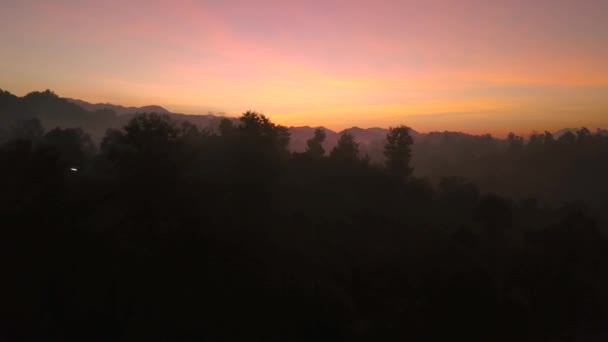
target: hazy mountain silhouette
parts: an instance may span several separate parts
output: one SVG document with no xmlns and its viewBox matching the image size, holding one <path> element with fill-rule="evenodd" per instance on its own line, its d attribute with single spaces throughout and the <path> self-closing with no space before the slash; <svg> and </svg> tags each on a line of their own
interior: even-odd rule
<svg viewBox="0 0 608 342">
<path fill-rule="evenodd" d="M 157 105 L 151 105 L 139 107 L 129 107 L 107 103 L 91 103 L 77 99 L 61 97 L 49 90 L 41 92 L 36 91 L 20 97 L 0 89 L 0 119 L 5 126 L 16 120 L 38 118 L 45 129 L 52 129 L 56 127 L 81 127 L 90 134 L 93 141 L 99 143 L 107 130 L 123 127 L 136 114 L 151 112 L 168 115 L 178 123 L 186 121 L 194 124 L 200 128 L 215 132 L 219 129 L 219 123 L 224 118 L 228 118 L 236 124 L 238 120 L 234 117 L 226 116 L 222 113 L 209 113 L 204 115 L 175 113 Z M 291 135 L 289 150 L 293 152 L 303 152 L 306 146 L 306 142 L 317 128 L 323 128 L 327 134 L 323 146 L 327 152 L 335 147 L 340 136 L 346 133 L 351 134 L 360 146 L 363 157 L 367 155 L 372 162 L 383 163 L 384 157 L 382 153 L 384 141 L 388 132 L 387 128 L 374 127 L 370 128 L 351 127 L 338 132 L 322 127 L 300 126 L 288 128 Z M 414 160 L 429 159 L 428 155 L 439 155 L 450 159 L 449 154 L 443 155 L 443 151 L 461 148 L 456 154 L 452 151 L 453 158 L 467 152 L 473 142 L 485 139 L 489 136 L 480 136 L 459 132 L 438 132 L 420 133 L 412 129 L 410 133 L 415 142 L 413 153 Z M 578 129 L 572 128 L 564 128 L 553 133 L 556 139 L 569 132 L 575 134 Z M 603 134 L 604 130 L 598 129 L 596 134 Z M 434 150 L 429 154 L 428 148 Z M 493 138 L 497 141 L 503 140 Z"/>
<path fill-rule="evenodd" d="M 205 115 L 193 115 L 170 112 L 166 109 L 159 106 L 127 107 L 110 104 L 93 104 L 80 100 L 61 97 L 49 90 L 41 92 L 35 91 L 21 97 L 16 96 L 7 91 L 0 90 L 0 119 L 3 125 L 9 126 L 15 121 L 35 118 L 39 119 L 44 128 L 48 130 L 58 127 L 80 127 L 87 131 L 95 142 L 100 142 L 107 129 L 116 129 L 122 127 L 134 116 L 140 113 L 152 112 L 162 114 L 166 114 L 178 122 L 188 121 L 202 128 L 207 128 L 213 130 L 217 129 L 222 116 L 209 114 Z"/>
<path fill-rule="evenodd" d="M 213 130 L 217 130 L 221 118 L 225 117 L 225 113 L 221 112 L 216 113 L 212 112 L 208 112 L 207 114 L 188 114 L 172 112 L 161 106 L 155 105 L 150 105 L 139 107 L 128 107 L 107 103 L 101 103 L 93 104 L 82 100 L 69 98 L 63 98 L 68 101 L 75 104 L 88 111 L 112 111 L 118 116 L 125 116 L 128 120 L 136 114 L 147 113 L 167 114 L 173 119 L 179 122 L 188 121 L 202 128 L 207 128 Z M 229 119 L 236 121 L 235 117 L 229 117 Z"/>
<path fill-rule="evenodd" d="M 0 119 L 4 125 L 10 126 L 15 121 L 35 118 L 39 119 L 44 128 L 48 130 L 58 127 L 81 127 L 87 131 L 92 136 L 94 140 L 99 141 L 108 128 L 118 128 L 123 126 L 127 122 L 127 118 L 118 118 L 116 114 L 110 110 L 105 110 L 89 111 L 60 97 L 50 90 L 40 92 L 32 92 L 22 97 L 19 97 L 4 91 L 0 97 Z"/>
<path fill-rule="evenodd" d="M 352 135 L 358 143 L 364 146 L 374 145 L 385 140 L 389 130 L 385 128 L 376 127 L 370 128 L 351 127 L 337 132 L 321 126 L 317 127 L 304 126 L 296 127 L 291 126 L 289 130 L 291 134 L 291 139 L 290 150 L 296 152 L 301 152 L 305 150 L 306 142 L 313 134 L 316 128 L 320 128 L 324 129 L 326 133 L 326 138 L 323 145 L 326 150 L 330 150 L 336 145 L 340 135 L 347 133 Z M 415 140 L 425 135 L 417 132 L 411 129 L 410 133 Z"/>
<path fill-rule="evenodd" d="M 139 107 L 129 107 L 107 103 L 92 103 L 78 99 L 61 97 L 50 90 L 40 92 L 32 92 L 23 97 L 16 96 L 6 91 L 0 92 L 0 116 L 6 123 L 11 121 L 32 118 L 38 118 L 46 129 L 51 129 L 57 127 L 81 127 L 90 134 L 94 141 L 99 142 L 108 128 L 116 129 L 125 125 L 134 115 L 142 113 L 152 113 L 166 114 L 178 122 L 188 121 L 198 126 L 213 131 L 218 130 L 220 120 L 225 117 L 235 122 L 237 118 L 226 116 L 222 113 L 196 114 L 186 114 L 172 112 L 163 107 L 156 105 L 151 105 Z M 352 134 L 356 141 L 362 145 L 364 153 L 368 154 L 368 146 L 377 144 L 385 139 L 389 129 L 379 127 L 367 128 L 352 127 L 338 132 L 322 127 L 326 131 L 327 136 L 323 146 L 327 151 L 333 148 L 336 144 L 340 135 L 347 133 Z M 298 127 L 290 127 L 291 139 L 289 149 L 294 152 L 303 152 L 307 141 L 317 127 L 302 126 Z M 411 134 L 416 141 L 422 135 L 412 129 Z M 381 144 L 376 147 L 381 148 Z"/>
<path fill-rule="evenodd" d="M 160 106 L 156 105 L 150 105 L 139 107 L 125 107 L 121 105 L 116 105 L 108 103 L 98 103 L 94 104 L 82 100 L 69 98 L 64 98 L 68 101 L 75 104 L 84 109 L 88 111 L 110 110 L 119 115 L 131 114 L 144 113 L 148 113 L 171 114 L 171 112 L 164 108 Z"/>
<path fill-rule="evenodd" d="M 327 136 L 323 145 L 326 150 L 332 149 L 336 144 L 340 135 L 347 133 L 351 134 L 357 142 L 365 146 L 384 140 L 388 132 L 387 128 L 374 127 L 370 128 L 351 127 L 337 132 L 324 127 L 297 126 L 289 127 L 291 138 L 289 149 L 294 152 L 302 152 L 305 150 L 306 142 L 312 135 L 315 129 L 320 128 L 325 129 Z M 112 110 L 118 116 L 142 113 L 156 113 L 173 115 L 176 120 L 186 120 L 191 122 L 202 128 L 217 129 L 217 114 L 211 113 L 205 115 L 176 113 L 168 110 L 163 107 L 155 105 L 151 105 L 139 107 L 128 107 L 107 103 L 100 103 L 94 104 L 79 99 L 65 98 L 68 101 L 75 104 L 88 111 Z M 412 129 L 411 133 L 415 140 L 421 135 Z"/>
</svg>

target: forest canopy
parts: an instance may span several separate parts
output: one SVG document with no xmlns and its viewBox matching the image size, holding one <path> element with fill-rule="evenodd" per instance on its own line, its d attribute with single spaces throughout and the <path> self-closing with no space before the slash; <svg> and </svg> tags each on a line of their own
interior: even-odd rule
<svg viewBox="0 0 608 342">
<path fill-rule="evenodd" d="M 361 144 L 350 131 L 341 134 L 332 148 L 327 148 L 328 132 L 321 128 L 312 130 L 302 151 L 290 151 L 291 131 L 252 110 L 235 119 L 220 118 L 214 127 L 204 127 L 164 114 L 147 113 L 130 116 L 122 126 L 108 128 L 98 142 L 81 126 L 48 127 L 48 122 L 35 116 L 35 106 L 28 104 L 34 114 L 20 116 L 3 125 L 0 164 L 3 271 L 6 278 L 1 300 L 0 339 L 28 341 L 49 340 L 289 340 L 437 340 L 456 336 L 476 341 L 559 340 L 566 336 L 585 341 L 606 335 L 608 300 L 608 250 L 605 237 L 608 185 L 608 137 L 583 129 L 557 137 L 546 131 L 526 139 L 512 134 L 506 140 L 448 132 L 427 134 L 423 139 L 407 126 L 391 127 L 379 144 Z M 6 117 L 24 101 L 5 94 L 0 112 Z M 50 104 L 59 101 L 51 94 L 41 94 Z M 370 157 L 376 147 L 382 158 Z"/>
</svg>

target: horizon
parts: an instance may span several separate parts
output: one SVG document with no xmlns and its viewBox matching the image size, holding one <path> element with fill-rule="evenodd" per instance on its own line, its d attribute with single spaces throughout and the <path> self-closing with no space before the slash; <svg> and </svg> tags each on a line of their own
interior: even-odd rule
<svg viewBox="0 0 608 342">
<path fill-rule="evenodd" d="M 247 110 L 260 111 L 282 126 L 323 126 L 337 131 L 351 127 L 386 127 L 404 124 L 422 132 L 449 130 L 505 137 L 510 130 L 522 136 L 535 131 L 553 131 L 568 127 L 608 128 L 608 45 L 608 3 L 604 1 L 525 2 L 493 3 L 474 0 L 459 4 L 442 1 L 422 4 L 415 1 L 388 1 L 378 5 L 368 1 L 287 3 L 269 0 L 253 4 L 242 1 L 229 1 L 218 4 L 209 1 L 149 2 L 136 1 L 128 3 L 63 0 L 58 2 L 24 1 L 6 7 L 0 15 L 3 87 L 21 97 L 33 89 L 53 89 L 57 94 L 90 102 L 132 106 L 158 105 L 177 113 L 223 112 L 233 117 Z M 104 17 L 93 13 L 113 13 Z"/>
<path fill-rule="evenodd" d="M 159 107 L 167 111 L 171 114 L 198 116 L 196 115 L 211 115 L 217 117 L 227 117 L 236 119 L 243 113 L 235 113 L 233 114 L 209 112 L 205 114 L 201 113 L 180 113 L 172 110 L 162 105 L 154 104 L 146 104 L 138 106 L 128 106 L 120 103 L 100 102 L 94 102 L 83 99 L 76 98 L 59 94 L 51 89 L 26 91 L 24 94 L 16 94 L 6 89 L 0 88 L 0 91 L 5 91 L 15 96 L 22 97 L 32 93 L 49 91 L 61 99 L 65 99 L 81 107 L 77 104 L 69 100 L 72 100 L 85 102 L 91 105 L 104 105 L 139 109 L 145 107 Z M 591 133 L 608 130 L 608 127 L 589 127 L 585 126 L 575 127 L 562 127 L 551 130 L 536 130 L 526 133 L 515 132 L 511 130 L 501 135 L 497 135 L 489 132 L 473 132 L 443 129 L 428 131 L 424 131 L 420 130 L 415 127 L 407 126 L 412 130 L 418 134 L 443 133 L 460 133 L 479 136 L 489 134 L 494 138 L 505 139 L 509 133 L 513 133 L 526 139 L 535 134 L 540 134 L 544 132 L 548 132 L 552 134 L 558 134 L 563 131 L 567 131 L 578 130 L 586 127 Z M 387 130 L 394 126 L 368 126 L 364 127 L 355 125 L 336 129 L 323 125 L 312 125 L 304 124 L 296 126 L 290 125 L 284 125 L 288 128 L 322 128 L 333 132 L 338 133 L 351 129 L 383 129 Z M 115 113 L 119 116 L 124 114 Z"/>
</svg>

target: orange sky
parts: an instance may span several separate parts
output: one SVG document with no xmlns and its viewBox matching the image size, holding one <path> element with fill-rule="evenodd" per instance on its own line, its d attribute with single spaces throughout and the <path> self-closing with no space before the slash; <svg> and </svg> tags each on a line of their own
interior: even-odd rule
<svg viewBox="0 0 608 342">
<path fill-rule="evenodd" d="M 7 0 L 0 12 L 0 87 L 19 95 L 35 90 L 51 89 L 61 95 L 90 101 L 134 105 L 158 104 L 174 111 L 192 113 L 223 112 L 234 115 L 250 109 L 263 112 L 279 123 L 287 125 L 322 125 L 335 129 L 406 124 L 420 131 L 452 130 L 503 135 L 510 130 L 526 135 L 529 131 L 570 127 L 608 127 L 608 0 L 570 1 L 551 0 L 467 1 L 369 1 L 355 0 L 333 1 L 227 0 L 219 1 L 185 0 L 167 1 Z"/>
</svg>

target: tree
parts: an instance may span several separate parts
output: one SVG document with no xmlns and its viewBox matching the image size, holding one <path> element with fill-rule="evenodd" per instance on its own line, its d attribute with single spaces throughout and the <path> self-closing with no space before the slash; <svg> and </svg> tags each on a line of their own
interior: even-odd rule
<svg viewBox="0 0 608 342">
<path fill-rule="evenodd" d="M 252 111 L 248 111 L 239 117 L 240 125 L 238 129 L 244 139 L 249 143 L 259 144 L 267 146 L 271 146 L 275 148 L 278 153 L 287 153 L 287 149 L 289 142 L 289 132 L 286 127 L 272 123 L 265 115 Z"/>
<path fill-rule="evenodd" d="M 47 133 L 45 136 L 45 145 L 57 154 L 59 160 L 66 164 L 66 165 L 80 167 L 89 159 L 93 157 L 96 152 L 96 148 L 90 136 L 84 132 L 81 128 L 66 128 L 68 129 L 55 128 Z"/>
<path fill-rule="evenodd" d="M 223 137 L 230 136 L 234 131 L 234 125 L 232 121 L 232 120 L 226 118 L 222 118 L 219 124 L 219 129 L 220 135 L 225 136 Z"/>
<path fill-rule="evenodd" d="M 274 124 L 271 120 L 264 115 L 256 112 L 248 111 L 239 117 L 239 124 L 235 129 L 233 138 L 228 139 L 229 151 L 235 164 L 236 183 L 246 184 L 247 188 L 253 186 L 257 183 L 258 187 L 255 191 L 251 190 L 251 194 L 259 192 L 262 187 L 266 191 L 268 183 L 274 181 L 287 161 L 290 155 L 288 150 L 289 138 L 289 132 L 286 127 Z"/>
<path fill-rule="evenodd" d="M 208 136 L 208 132 L 206 130 L 202 130 L 194 124 L 187 121 L 183 121 L 179 127 L 178 132 L 179 139 L 181 143 L 192 147 L 198 145 L 204 138 Z"/>
<path fill-rule="evenodd" d="M 100 152 L 106 154 L 110 154 L 114 152 L 114 150 L 118 148 L 118 146 L 124 145 L 125 140 L 125 136 L 121 130 L 115 129 L 106 129 L 106 132 L 100 144 Z"/>
<path fill-rule="evenodd" d="M 585 127 L 582 128 L 576 132 L 576 142 L 580 144 L 585 143 L 591 140 L 592 138 L 592 136 L 589 130 Z"/>
<path fill-rule="evenodd" d="M 524 144 L 523 137 L 519 136 L 518 136 L 512 132 L 511 131 L 508 135 L 507 140 L 508 146 L 510 150 L 520 150 L 523 148 Z"/>
<path fill-rule="evenodd" d="M 575 144 L 577 137 L 575 134 L 570 131 L 567 131 L 557 139 L 558 143 L 562 145 L 571 145 Z"/>
<path fill-rule="evenodd" d="M 384 148 L 384 154 L 386 158 L 386 166 L 390 174 L 401 179 L 405 179 L 411 175 L 412 171 L 412 167 L 410 166 L 411 156 L 411 147 L 413 143 L 413 139 L 409 133 L 410 128 L 404 125 L 396 127 L 390 127 L 386 138 L 386 142 Z"/>
<path fill-rule="evenodd" d="M 543 134 L 540 134 L 535 131 L 530 135 L 528 142 L 528 147 L 537 148 L 542 147 L 544 141 L 544 137 Z"/>
<path fill-rule="evenodd" d="M 331 152 L 329 157 L 333 160 L 340 162 L 350 163 L 354 162 L 359 161 L 359 144 L 355 142 L 353 135 L 349 133 L 345 133 L 340 136 L 337 144 Z"/>
<path fill-rule="evenodd" d="M 323 147 L 323 143 L 326 138 L 326 134 L 325 130 L 321 128 L 317 128 L 314 133 L 313 137 L 307 141 L 306 153 L 307 153 L 314 158 L 321 158 L 325 155 L 325 151 Z"/>
<path fill-rule="evenodd" d="M 126 133 L 126 137 L 127 141 L 135 146 L 142 148 L 152 148 L 164 145 L 175 140 L 178 134 L 175 123 L 166 115 L 162 115 L 155 113 L 147 113 L 136 116 L 128 122 L 124 129 Z"/>
<path fill-rule="evenodd" d="M 135 116 L 124 126 L 122 131 L 108 129 L 100 147 L 106 161 L 110 161 L 116 167 L 116 171 L 123 176 L 128 177 L 130 182 L 137 182 L 142 184 L 152 179 L 169 178 L 175 176 L 180 152 L 180 139 L 185 133 L 194 131 L 192 125 L 186 125 L 180 129 L 169 116 L 153 113 L 146 113 Z"/>
</svg>

